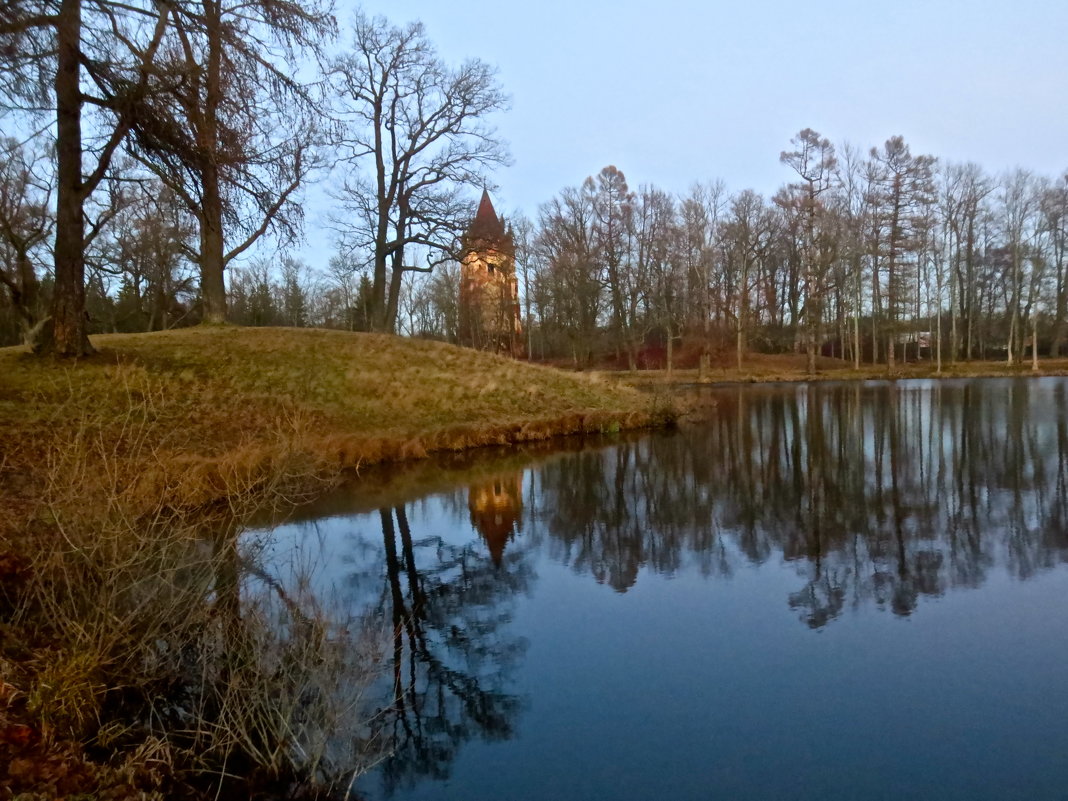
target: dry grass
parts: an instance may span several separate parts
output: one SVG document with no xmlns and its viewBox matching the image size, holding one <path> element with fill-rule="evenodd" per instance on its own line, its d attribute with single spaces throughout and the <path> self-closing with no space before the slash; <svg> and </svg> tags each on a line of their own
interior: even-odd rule
<svg viewBox="0 0 1068 801">
<path fill-rule="evenodd" d="M 423 456 L 432 451 L 541 439 L 554 434 L 637 426 L 651 422 L 649 397 L 596 378 L 527 364 L 438 343 L 335 331 L 214 327 L 139 335 L 112 335 L 93 338 L 100 355 L 76 365 L 36 360 L 16 347 L 0 351 L 0 504 L 13 512 L 8 521 L 37 517 L 47 465 L 62 455 L 64 443 L 76 443 L 80 456 L 109 452 L 118 475 L 102 475 L 95 457 L 78 464 L 70 480 L 82 496 L 112 499 L 138 514 L 151 514 L 161 505 L 203 505 L 226 497 L 229 485 L 277 482 L 289 473 L 327 475 L 340 468 Z"/>
<path fill-rule="evenodd" d="M 175 507 L 157 492 L 154 504 L 137 466 L 151 469 L 160 458 L 147 408 L 162 401 L 146 394 L 130 400 L 126 412 L 111 422 L 90 405 L 73 412 L 41 443 L 40 490 L 31 524 L 0 551 L 0 800 L 6 787 L 27 800 L 82 795 L 105 798 L 159 798 L 189 775 L 214 776 L 218 788 L 234 759 L 246 775 L 299 775 L 336 784 L 352 767 L 330 759 L 328 733 L 366 713 L 360 694 L 371 683 L 379 637 L 367 626 L 339 626 L 318 598 L 288 596 L 277 576 L 250 586 L 246 577 L 262 575 L 256 545 L 240 535 L 242 517 L 269 504 L 291 502 L 321 479 L 318 463 L 277 449 L 259 469 L 222 473 L 225 503 L 206 508 Z M 86 747 L 109 756 L 105 764 L 86 759 Z M 289 584 L 304 586 L 299 574 Z"/>
</svg>

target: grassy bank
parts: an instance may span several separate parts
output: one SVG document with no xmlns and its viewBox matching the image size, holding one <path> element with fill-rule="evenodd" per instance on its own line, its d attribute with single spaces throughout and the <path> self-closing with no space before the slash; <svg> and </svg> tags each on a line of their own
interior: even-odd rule
<svg viewBox="0 0 1068 801">
<path fill-rule="evenodd" d="M 77 365 L 37 361 L 18 349 L 0 349 L 0 484 L 4 508 L 28 511 L 63 470 L 79 472 L 65 479 L 81 486 L 90 502 L 94 492 L 117 491 L 131 510 L 148 511 L 162 503 L 196 506 L 288 472 L 327 474 L 336 469 L 422 456 L 429 452 L 540 439 L 556 434 L 634 427 L 651 421 L 649 397 L 595 378 L 526 364 L 438 343 L 333 331 L 224 328 L 94 337 L 99 356 Z M 64 464 L 74 449 L 80 465 Z"/>
<path fill-rule="evenodd" d="M 818 357 L 816 375 L 808 375 L 804 354 L 749 354 L 740 368 L 733 363 L 710 367 L 703 375 L 696 369 L 666 371 L 656 370 L 633 372 L 619 372 L 608 374 L 616 381 L 625 385 L 645 387 L 698 383 L 736 383 L 822 381 L 929 378 L 965 378 L 1045 375 L 1068 375 L 1068 359 L 1040 359 L 1038 372 L 1033 370 L 1030 361 L 1010 366 L 1003 361 L 944 362 L 940 373 L 933 362 L 923 361 L 898 364 L 891 373 L 885 365 L 863 364 L 856 369 L 851 362 L 825 357 Z"/>
<path fill-rule="evenodd" d="M 235 536 L 245 515 L 315 495 L 351 468 L 482 446 L 538 441 L 558 434 L 617 430 L 657 422 L 654 399 L 627 386 L 439 344 L 344 332 L 272 329 L 205 328 L 152 334 L 96 337 L 97 357 L 75 364 L 36 360 L 20 349 L 0 350 L 0 735 L 0 797 L 168 798 L 178 788 L 189 797 L 238 796 L 248 788 L 224 787 L 226 775 L 279 777 L 304 772 L 332 782 L 350 766 L 328 764 L 322 740 L 341 716 L 357 714 L 358 694 L 375 662 L 375 623 L 336 631 L 323 610 L 264 585 L 258 598 L 240 590 L 240 575 L 256 572 L 255 553 Z M 279 615 L 293 622 L 280 631 Z"/>
</svg>

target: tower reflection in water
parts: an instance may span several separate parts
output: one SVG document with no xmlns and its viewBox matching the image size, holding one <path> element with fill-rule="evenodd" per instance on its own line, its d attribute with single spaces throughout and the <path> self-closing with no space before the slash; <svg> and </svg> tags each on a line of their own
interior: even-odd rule
<svg viewBox="0 0 1068 801">
<path fill-rule="evenodd" d="M 471 524 L 478 532 L 487 546 L 492 560 L 497 567 L 501 566 L 505 549 L 521 528 L 522 496 L 522 472 L 496 476 L 491 480 L 471 485 L 468 491 L 468 504 Z"/>
<path fill-rule="evenodd" d="M 511 677 L 526 648 L 526 640 L 508 631 L 516 596 L 526 591 L 533 576 L 524 552 L 517 550 L 505 556 L 505 547 L 517 531 L 521 505 L 521 473 L 471 488 L 471 519 L 488 545 L 488 552 L 476 541 L 456 542 L 428 532 L 413 532 L 405 505 L 379 509 L 384 549 L 387 586 L 381 597 L 381 614 L 393 627 L 389 701 L 374 715 L 377 739 L 388 745 L 389 755 L 378 772 L 388 794 L 423 777 L 446 778 L 459 747 L 470 739 L 509 740 L 523 700 L 509 691 Z"/>
</svg>

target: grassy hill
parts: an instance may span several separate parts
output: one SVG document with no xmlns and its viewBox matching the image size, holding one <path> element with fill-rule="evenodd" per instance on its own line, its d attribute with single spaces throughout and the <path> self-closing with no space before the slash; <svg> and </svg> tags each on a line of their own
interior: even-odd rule
<svg viewBox="0 0 1068 801">
<path fill-rule="evenodd" d="M 540 439 L 556 434 L 635 427 L 652 421 L 650 396 L 594 377 L 528 364 L 441 343 L 325 330 L 206 327 L 148 334 L 96 336 L 97 357 L 74 364 L 37 360 L 18 348 L 0 349 L 0 502 L 25 509 L 50 488 L 81 492 L 80 503 L 98 503 L 106 496 L 119 498 L 133 513 L 150 511 L 160 503 L 199 504 L 289 477 L 324 475 L 341 468 L 422 456 L 429 452 Z"/>
</svg>

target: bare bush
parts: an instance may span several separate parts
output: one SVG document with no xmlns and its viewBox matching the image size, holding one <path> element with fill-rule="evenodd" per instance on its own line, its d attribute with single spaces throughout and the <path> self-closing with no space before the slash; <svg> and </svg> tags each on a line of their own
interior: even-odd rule
<svg viewBox="0 0 1068 801">
<path fill-rule="evenodd" d="M 28 580 L 16 600 L 11 624 L 25 636 L 33 657 L 24 661 L 18 680 L 30 716 L 46 739 L 97 746 L 116 755 L 116 763 L 155 776 L 160 783 L 184 770 L 223 778 L 233 765 L 264 776 L 296 776 L 323 783 L 343 783 L 374 760 L 363 696 L 376 671 L 383 638 L 368 621 L 346 619 L 322 599 L 285 591 L 286 586 L 307 586 L 295 559 L 292 576 L 272 576 L 259 562 L 260 545 L 242 532 L 247 516 L 294 502 L 331 479 L 298 446 L 306 425 L 297 417 L 281 415 L 277 436 L 293 444 L 278 443 L 271 460 L 219 459 L 211 475 L 216 503 L 195 509 L 174 504 L 173 498 L 191 496 L 168 485 L 164 448 L 151 433 L 162 399 L 147 383 L 128 386 L 129 402 L 119 436 L 103 437 L 91 410 L 80 414 L 75 428 L 58 431 L 47 453 L 48 482 L 40 508 L 41 542 L 29 552 Z"/>
</svg>

